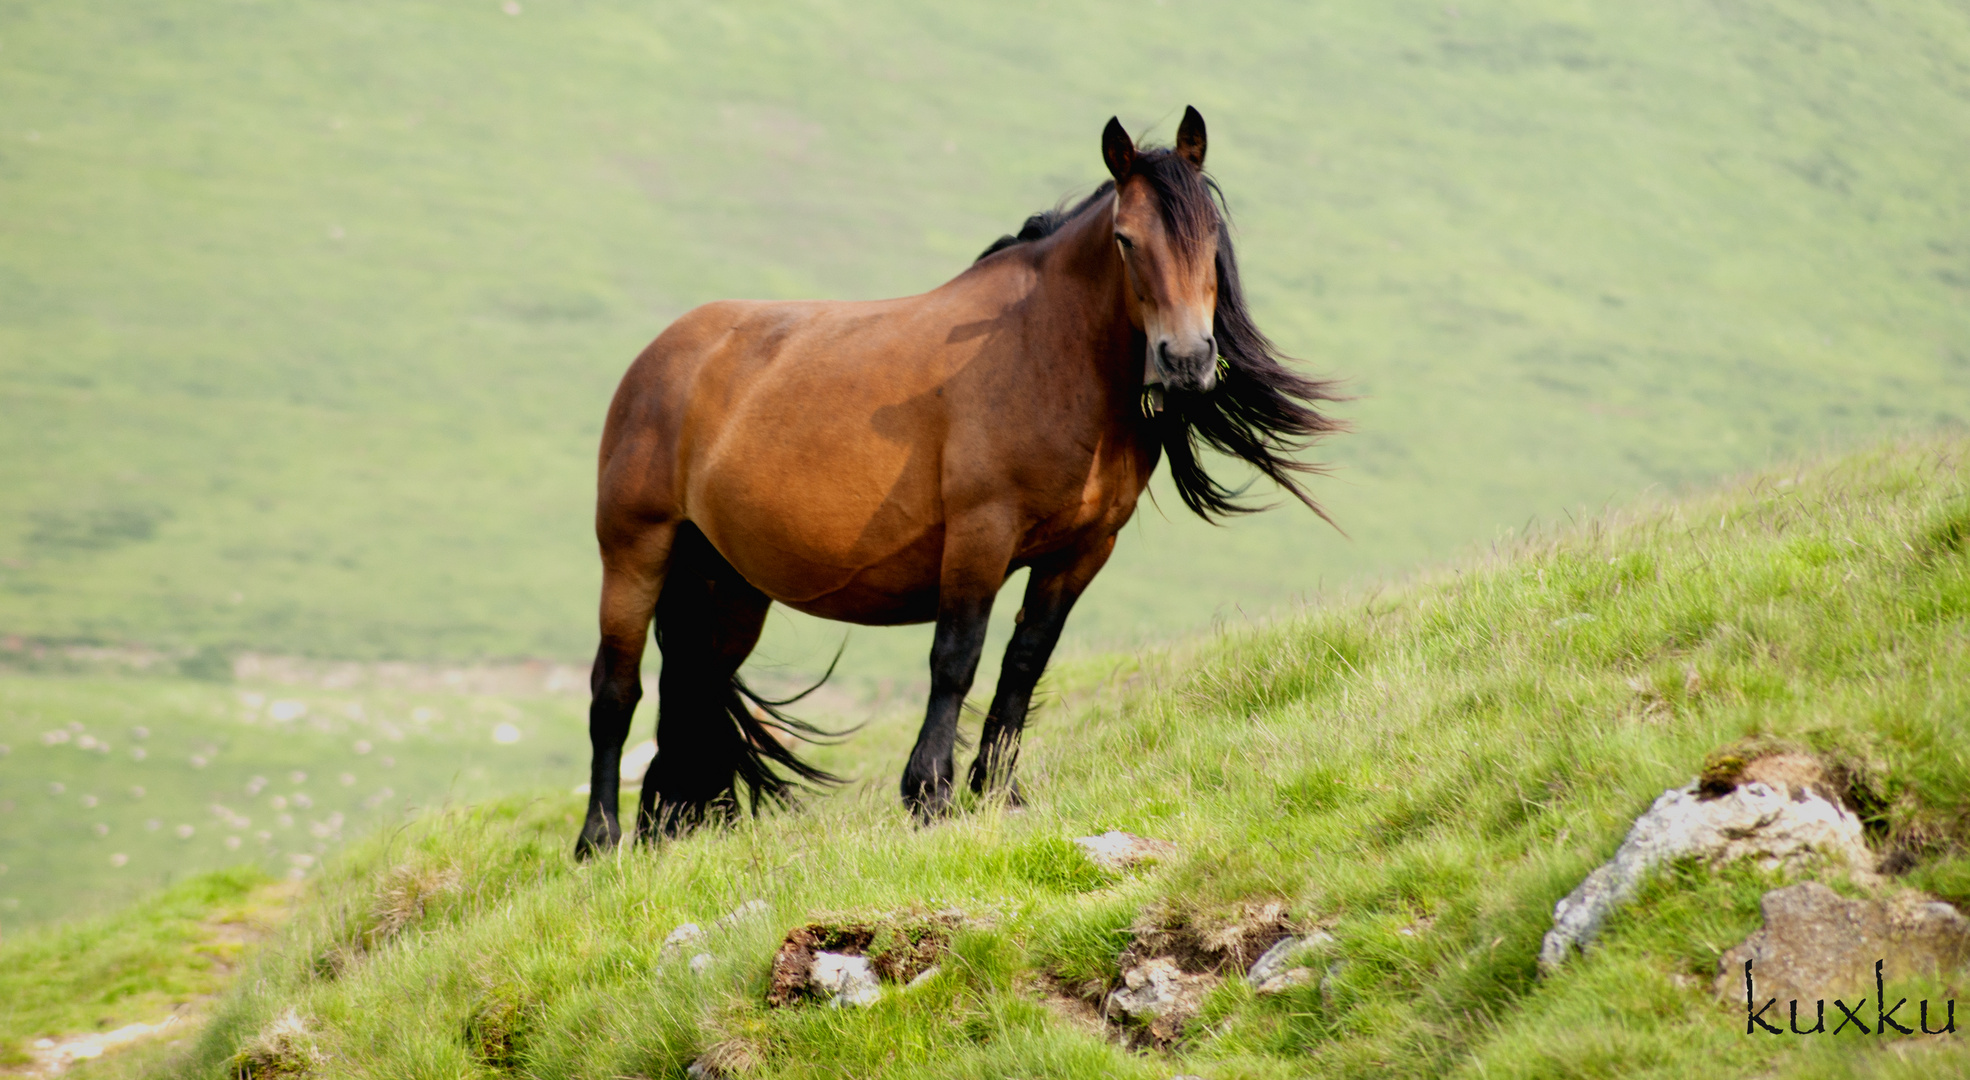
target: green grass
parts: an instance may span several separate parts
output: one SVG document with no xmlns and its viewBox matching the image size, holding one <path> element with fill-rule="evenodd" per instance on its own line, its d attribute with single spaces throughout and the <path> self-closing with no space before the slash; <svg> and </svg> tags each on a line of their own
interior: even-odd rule
<svg viewBox="0 0 1970 1080">
<path fill-rule="evenodd" d="M 931 829 L 912 828 L 890 789 L 908 726 L 895 722 L 834 753 L 859 782 L 808 807 L 580 866 L 567 855 L 581 805 L 561 792 L 445 810 L 355 846 L 320 870 L 298 915 L 233 987 L 196 1045 L 156 1065 L 155 1076 L 214 1077 L 277 1016 L 295 1009 L 324 1076 L 675 1075 L 710 1046 L 753 1063 L 747 1077 L 1324 1076 L 1610 1077 L 1943 1075 L 1966 1067 L 1958 1043 L 1747 1039 L 1741 1015 L 1707 989 L 1720 953 L 1758 925 L 1757 897 L 1783 879 L 1750 869 L 1681 866 L 1658 876 L 1589 953 L 1544 979 L 1535 960 L 1554 902 L 1616 848 L 1634 816 L 1718 749 L 1745 740 L 1809 750 L 1834 767 L 1866 814 L 1873 844 L 1911 856 L 1911 880 L 1960 899 L 1970 740 L 1959 720 L 1970 700 L 1969 440 L 1910 442 L 1750 478 L 1711 496 L 1599 517 L 1361 601 L 1331 603 L 1275 624 L 1217 634 L 1165 653 L 1085 661 L 1060 672 L 1021 761 L 1028 807 L 974 806 Z M 1235 980 L 1215 992 L 1173 1056 L 1129 1053 L 1055 1013 L 1031 992 L 1033 977 L 1111 979 L 1130 926 L 1147 909 L 1198 925 L 1268 899 L 1333 933 L 1328 984 L 1259 999 Z M 764 1008 L 768 963 L 781 933 L 821 913 L 948 907 L 977 916 L 937 978 L 867 1010 Z M 1114 880 L 1074 861 L 1059 841 L 1111 827 L 1174 840 L 1178 858 Z M 660 944 L 683 921 L 706 925 L 713 967 L 700 976 Z M 753 898 L 771 902 L 771 917 L 713 929 L 722 914 Z"/>
<path fill-rule="evenodd" d="M 200 875 L 105 916 L 67 926 L 8 935 L 0 949 L 0 1065 L 24 1064 L 24 1047 L 36 1037 L 115 1029 L 131 1022 L 155 1023 L 179 1006 L 195 1003 L 224 989 L 246 946 L 248 934 L 265 932 L 282 914 L 278 893 L 263 874 L 248 866 Z M 238 931 L 229 936 L 219 932 L 223 925 Z"/>
<path fill-rule="evenodd" d="M 1070 651 L 1263 615 L 1320 586 L 1405 568 L 1524 523 L 1656 487 L 1674 490 L 1778 458 L 1970 417 L 1970 162 L 1966 16 L 1959 5 L 1916 0 L 1868 9 L 1807 0 L 1629 5 L 1255 2 L 1229 10 L 1114 2 L 1056 5 L 528 3 L 516 18 L 496 4 L 215 2 L 8 4 L 0 20 L 0 630 L 37 637 L 270 650 L 338 657 L 586 656 L 593 644 L 592 455 L 607 395 L 627 362 L 672 316 L 719 296 L 892 296 L 937 285 L 1029 212 L 1100 179 L 1095 136 L 1108 116 L 1163 135 L 1186 101 L 1209 118 L 1212 167 L 1230 195 L 1261 324 L 1314 368 L 1352 379 L 1356 433 L 1331 445 L 1339 476 L 1319 485 L 1352 542 L 1290 507 L 1219 531 L 1147 508 L 1070 624 Z M 867 631 L 852 640 L 844 679 L 921 679 L 923 630 Z M 775 622 L 764 659 L 818 671 L 838 632 L 790 618 Z"/>
</svg>

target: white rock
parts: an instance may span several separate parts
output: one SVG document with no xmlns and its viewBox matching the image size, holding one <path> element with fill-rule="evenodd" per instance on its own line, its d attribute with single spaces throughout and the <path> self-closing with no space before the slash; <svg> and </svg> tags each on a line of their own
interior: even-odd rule
<svg viewBox="0 0 1970 1080">
<path fill-rule="evenodd" d="M 941 971 L 940 965 L 932 964 L 907 982 L 906 989 L 915 989 L 935 978 Z"/>
<path fill-rule="evenodd" d="M 722 928 L 736 925 L 753 918 L 762 917 L 770 913 L 771 905 L 763 899 L 751 899 L 743 903 L 719 920 L 718 926 Z"/>
<path fill-rule="evenodd" d="M 1176 855 L 1176 845 L 1168 841 L 1147 838 L 1116 830 L 1112 830 L 1099 835 L 1076 838 L 1073 842 L 1097 865 L 1112 872 L 1122 872 L 1144 862 L 1166 859 Z"/>
<path fill-rule="evenodd" d="M 1714 799 L 1699 799 L 1697 784 L 1665 792 L 1635 823 L 1612 860 L 1598 868 L 1554 908 L 1554 925 L 1544 938 L 1540 955 L 1541 968 L 1551 970 L 1596 938 L 1612 911 L 1631 900 L 1651 870 L 1681 857 L 1698 856 L 1714 864 L 1755 857 L 1766 869 L 1795 865 L 1823 855 L 1845 862 L 1855 873 L 1871 875 L 1876 860 L 1864 843 L 1862 824 L 1853 813 L 1804 788 L 1790 790 L 1755 780 Z"/>
<path fill-rule="evenodd" d="M 866 957 L 818 951 L 813 956 L 810 979 L 813 986 L 830 995 L 830 1005 L 838 1007 L 843 1004 L 865 1006 L 875 1003 L 881 996 L 881 987 L 877 976 Z"/>
<path fill-rule="evenodd" d="M 696 924 L 687 922 L 675 928 L 667 935 L 662 944 L 661 951 L 666 957 L 681 951 L 687 945 L 696 941 L 703 936 L 703 930 Z"/>
<path fill-rule="evenodd" d="M 708 953 L 698 953 L 692 957 L 689 963 L 690 970 L 695 974 L 703 975 L 714 964 L 714 957 Z"/>
<path fill-rule="evenodd" d="M 1305 963 L 1309 952 L 1335 939 L 1323 930 L 1303 937 L 1286 937 L 1270 948 L 1252 965 L 1247 974 L 1247 980 L 1256 993 L 1265 994 L 1275 993 L 1313 981 L 1313 973 Z"/>
</svg>

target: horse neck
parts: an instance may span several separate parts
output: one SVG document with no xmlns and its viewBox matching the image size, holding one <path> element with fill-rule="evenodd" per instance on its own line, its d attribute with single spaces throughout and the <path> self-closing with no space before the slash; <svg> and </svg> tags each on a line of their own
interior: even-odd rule
<svg viewBox="0 0 1970 1080">
<path fill-rule="evenodd" d="M 1067 223 L 1044 242 L 1047 246 L 1039 261 L 1043 279 L 1037 298 L 1051 325 L 1067 328 L 1073 339 L 1060 342 L 1060 355 L 1085 355 L 1090 362 L 1086 373 L 1132 399 L 1139 390 L 1141 367 L 1139 358 L 1130 358 L 1133 329 L 1129 321 L 1124 292 L 1127 277 L 1113 238 L 1113 199 L 1103 200 Z"/>
</svg>

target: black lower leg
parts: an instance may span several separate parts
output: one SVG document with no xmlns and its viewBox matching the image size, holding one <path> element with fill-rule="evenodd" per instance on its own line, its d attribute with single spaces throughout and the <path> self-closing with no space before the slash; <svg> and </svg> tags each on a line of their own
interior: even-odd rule
<svg viewBox="0 0 1970 1080">
<path fill-rule="evenodd" d="M 584 825 L 575 847 L 576 858 L 585 858 L 616 847 L 622 833 L 618 818 L 620 756 L 642 691 L 636 662 L 616 655 L 606 642 L 599 651 L 591 673 L 592 698 L 589 722 L 592 756 L 589 799 Z"/>
<path fill-rule="evenodd" d="M 1037 577 L 1029 585 L 1019 621 L 1007 647 L 993 701 L 982 730 L 978 753 L 970 770 L 969 783 L 974 794 L 1007 785 L 1016 802 L 1018 789 L 1011 780 L 1021 735 L 1033 693 L 1043 673 L 1076 597 L 1043 587 L 1048 583 Z"/>
<path fill-rule="evenodd" d="M 990 614 L 991 597 L 953 605 L 938 618 L 931 656 L 931 688 L 924 723 L 903 776 L 901 791 L 905 804 L 922 821 L 928 821 L 942 813 L 949 800 L 955 771 L 954 754 L 960 711 L 973 681 Z"/>
</svg>

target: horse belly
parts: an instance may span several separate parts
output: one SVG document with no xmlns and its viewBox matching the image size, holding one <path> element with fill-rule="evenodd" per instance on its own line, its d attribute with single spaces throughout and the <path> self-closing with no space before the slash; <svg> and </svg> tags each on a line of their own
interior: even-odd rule
<svg viewBox="0 0 1970 1080">
<path fill-rule="evenodd" d="M 943 545 L 935 457 L 914 446 L 871 437 L 850 408 L 815 409 L 810 401 L 804 409 L 790 402 L 761 401 L 741 409 L 691 476 L 687 496 L 688 514 L 745 577 L 773 599 L 822 617 L 877 625 L 933 618 Z"/>
</svg>

